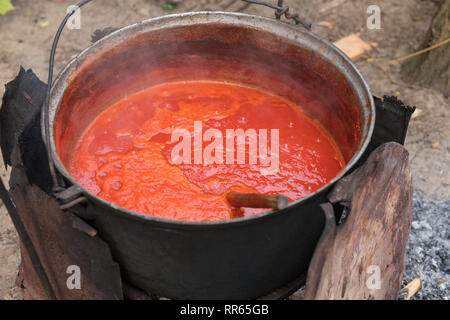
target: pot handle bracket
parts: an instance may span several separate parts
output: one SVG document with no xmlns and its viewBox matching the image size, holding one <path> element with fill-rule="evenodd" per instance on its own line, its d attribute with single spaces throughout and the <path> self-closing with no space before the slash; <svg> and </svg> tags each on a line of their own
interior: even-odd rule
<svg viewBox="0 0 450 320">
<path fill-rule="evenodd" d="M 275 17 L 277 20 L 281 20 L 281 17 L 285 16 L 286 19 L 294 21 L 296 25 L 301 25 L 311 32 L 312 26 L 312 22 L 301 17 L 297 14 L 290 14 L 290 6 L 284 6 L 284 0 L 278 0 L 277 5 L 272 4 L 264 1 L 256 0 L 241 0 L 243 1 L 252 4 L 260 5 L 268 7 L 276 10 Z"/>
</svg>

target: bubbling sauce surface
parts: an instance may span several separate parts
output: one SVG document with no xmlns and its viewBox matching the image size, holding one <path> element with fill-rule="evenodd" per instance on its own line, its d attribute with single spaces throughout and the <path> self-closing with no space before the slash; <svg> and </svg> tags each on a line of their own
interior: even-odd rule
<svg viewBox="0 0 450 320">
<path fill-rule="evenodd" d="M 283 194 L 292 201 L 299 199 L 317 190 L 334 178 L 346 166 L 342 154 L 331 136 L 317 121 L 305 114 L 301 108 L 283 98 L 262 90 L 239 85 L 219 82 L 200 81 L 166 83 L 138 92 L 123 99 L 110 106 L 94 119 L 84 131 L 72 152 L 68 168 L 71 175 L 87 190 L 108 201 L 127 209 L 166 219 L 192 221 L 217 221 L 252 215 L 268 210 L 264 209 L 235 209 L 228 204 L 225 197 L 230 190 L 241 192 L 269 194 Z M 271 149 L 271 130 L 279 129 L 279 171 L 272 175 L 265 175 L 260 171 L 263 167 L 260 161 L 255 164 L 249 164 L 249 144 L 245 145 L 245 164 L 236 164 L 238 146 L 234 147 L 234 164 L 226 164 L 226 129 L 254 129 L 257 134 L 261 128 L 267 130 L 267 148 Z M 201 121 L 203 133 L 211 128 L 218 129 L 223 135 L 223 164 L 194 164 L 194 138 L 191 143 L 192 164 L 175 164 L 171 153 L 181 140 L 172 142 L 172 135 L 175 129 L 185 129 L 194 136 L 194 121 Z M 204 139 L 203 150 L 214 141 Z"/>
</svg>

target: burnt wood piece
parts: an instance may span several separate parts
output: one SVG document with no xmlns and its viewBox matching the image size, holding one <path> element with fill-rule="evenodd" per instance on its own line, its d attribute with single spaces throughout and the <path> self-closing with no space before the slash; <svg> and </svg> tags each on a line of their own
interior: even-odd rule
<svg viewBox="0 0 450 320">
<path fill-rule="evenodd" d="M 16 166 L 16 182 L 10 191 L 11 197 L 16 207 L 20 217 L 32 241 L 56 298 L 60 300 L 110 300 L 123 299 L 119 266 L 112 258 L 108 245 L 96 235 L 95 230 L 70 212 L 63 212 L 55 199 L 50 197 L 39 188 L 28 183 L 24 170 Z M 34 267 L 30 260 L 26 250 L 22 250 L 22 268 L 23 285 L 33 299 L 48 299 L 49 297 L 36 276 Z M 68 279 L 72 275 L 67 273 L 69 266 L 76 266 L 80 267 L 81 283 L 81 289 L 70 290 L 67 285 Z"/>
<path fill-rule="evenodd" d="M 326 225 L 309 267 L 306 285 L 305 299 L 397 299 L 400 288 L 405 265 L 406 248 L 412 219 L 412 182 L 407 149 L 396 143 L 387 143 L 377 149 L 363 166 L 337 183 L 329 196 L 330 203 L 340 203 L 348 206 L 350 213 L 346 220 L 340 225 L 336 226 L 333 209 L 330 204 L 323 206 L 326 218 Z M 376 288 L 377 274 L 380 278 L 380 287 Z"/>
<path fill-rule="evenodd" d="M 27 176 L 30 183 L 37 186 L 49 195 L 52 195 L 53 183 L 49 167 L 49 163 L 45 145 L 41 135 L 41 128 L 40 124 L 41 120 L 41 114 L 40 112 L 32 118 L 30 123 L 25 127 L 22 133 L 19 137 L 19 145 L 21 160 L 21 162 L 26 171 Z M 57 172 L 56 174 L 60 185 L 64 185 L 62 178 Z M 11 183 L 14 183 L 14 173 L 12 175 Z M 15 163 L 11 166 L 14 167 Z"/>
<path fill-rule="evenodd" d="M 389 142 L 396 142 L 403 145 L 405 141 L 410 120 L 416 108 L 414 107 L 407 106 L 400 100 L 393 96 L 384 96 L 383 99 L 374 97 L 376 109 L 376 119 L 374 131 L 370 143 L 355 169 L 365 163 L 374 150 L 383 144 Z"/>
<path fill-rule="evenodd" d="M 239 208 L 243 207 L 246 208 L 269 208 L 279 210 L 286 208 L 288 205 L 288 200 L 285 196 L 279 195 L 267 195 L 248 193 L 229 192 L 226 197 L 228 202 L 234 207 Z"/>
<path fill-rule="evenodd" d="M 5 165 L 9 165 L 14 168 L 17 165 L 23 165 L 26 170 L 27 176 L 30 183 L 38 186 L 47 193 L 51 195 L 51 190 L 53 185 L 48 164 L 48 159 L 45 145 L 42 139 L 40 123 L 41 117 L 41 107 L 45 98 L 46 84 L 39 80 L 32 70 L 25 71 L 21 66 L 19 73 L 15 79 L 7 84 L 0 112 L 0 143 Z M 10 185 L 14 183 L 14 174 L 12 174 Z M 61 181 L 59 174 L 58 177 Z"/>
<path fill-rule="evenodd" d="M 44 99 L 47 85 L 40 81 L 34 73 L 30 70 L 25 71 L 21 66 L 19 73 L 15 79 L 5 85 L 5 91 L 2 102 L 2 107 L 0 111 L 0 139 L 4 163 L 6 165 L 13 165 L 13 162 L 19 160 L 18 140 L 20 135 L 25 128 L 40 111 L 42 103 Z"/>
</svg>

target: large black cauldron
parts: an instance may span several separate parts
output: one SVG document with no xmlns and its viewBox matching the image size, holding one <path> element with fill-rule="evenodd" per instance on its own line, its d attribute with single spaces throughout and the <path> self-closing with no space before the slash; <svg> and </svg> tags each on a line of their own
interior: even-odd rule
<svg viewBox="0 0 450 320">
<path fill-rule="evenodd" d="M 84 194 L 89 200 L 89 209 L 94 217 L 93 224 L 110 246 L 125 278 L 136 286 L 155 294 L 171 298 L 204 299 L 250 299 L 264 295 L 290 282 L 306 271 L 324 224 L 324 217 L 318 205 L 325 202 L 328 189 L 352 168 L 365 150 L 372 134 L 375 117 L 374 103 L 369 89 L 361 74 L 347 57 L 331 44 L 308 31 L 279 21 L 245 14 L 200 12 L 169 16 L 148 20 L 116 31 L 85 50 L 65 67 L 56 80 L 50 94 L 49 113 L 50 134 L 48 146 L 57 169 L 71 184 L 77 184 L 65 168 L 76 139 L 90 121 L 113 102 L 127 94 L 167 81 L 194 80 L 223 80 L 257 86 L 287 98 L 302 106 L 328 129 L 340 147 L 348 163 L 345 169 L 329 184 L 308 197 L 298 200 L 282 211 L 269 212 L 252 217 L 220 222 L 202 223 L 171 221 L 152 217 L 118 207 L 84 190 Z"/>
</svg>

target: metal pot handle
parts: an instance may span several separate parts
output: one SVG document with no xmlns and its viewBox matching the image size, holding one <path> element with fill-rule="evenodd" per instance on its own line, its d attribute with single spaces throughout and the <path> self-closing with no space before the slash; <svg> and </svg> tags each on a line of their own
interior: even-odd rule
<svg viewBox="0 0 450 320">
<path fill-rule="evenodd" d="M 54 38 L 49 61 L 49 70 L 46 95 L 43 104 L 44 111 L 43 115 L 44 131 L 44 135 L 43 139 L 46 146 L 49 165 L 50 172 L 52 177 L 53 187 L 53 192 L 55 193 L 60 192 L 64 190 L 60 185 L 57 177 L 56 170 L 54 165 L 51 151 L 50 136 L 49 113 L 49 103 L 50 95 L 53 84 L 53 78 L 54 62 L 55 54 L 59 40 L 60 36 L 70 17 L 79 9 L 93 0 L 83 0 L 76 5 L 75 5 L 69 13 L 65 17 L 61 23 Z"/>
<path fill-rule="evenodd" d="M 284 6 L 284 0 L 278 0 L 278 4 L 276 5 L 266 2 L 258 0 L 241 0 L 243 1 L 252 4 L 260 5 L 268 7 L 273 9 L 276 10 L 275 15 L 276 19 L 280 21 L 283 14 L 288 20 L 292 20 L 294 21 L 296 25 L 301 25 L 307 29 L 307 30 L 311 31 L 312 26 L 312 22 L 307 21 L 299 16 L 298 14 L 292 14 L 289 12 L 290 8 L 289 6 Z"/>
</svg>

